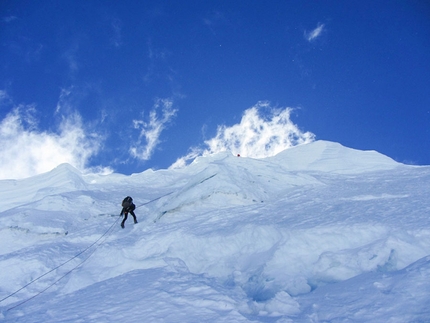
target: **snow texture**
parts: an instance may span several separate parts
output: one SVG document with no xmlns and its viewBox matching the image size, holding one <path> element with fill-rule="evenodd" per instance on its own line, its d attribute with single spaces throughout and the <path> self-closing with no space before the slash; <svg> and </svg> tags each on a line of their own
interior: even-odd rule
<svg viewBox="0 0 430 323">
<path fill-rule="evenodd" d="M 376 152 L 353 150 L 331 142 L 317 141 L 286 150 L 274 157 L 259 159 L 237 157 L 227 152 L 199 158 L 184 169 L 148 171 L 130 176 L 82 174 L 69 165 L 61 165 L 50 172 L 26 179 L 0 181 L 0 321 L 9 322 L 349 322 L 430 322 L 430 166 L 406 166 Z M 121 230 L 119 217 L 121 200 L 128 195 L 134 197 L 138 224 L 129 219 Z"/>
</svg>

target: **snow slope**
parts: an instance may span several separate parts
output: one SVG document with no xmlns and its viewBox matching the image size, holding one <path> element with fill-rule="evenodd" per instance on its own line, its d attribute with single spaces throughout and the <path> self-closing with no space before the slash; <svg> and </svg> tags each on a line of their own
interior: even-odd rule
<svg viewBox="0 0 430 323">
<path fill-rule="evenodd" d="M 376 152 L 353 150 L 332 142 L 318 141 L 311 144 L 294 147 L 270 158 L 258 159 L 235 157 L 228 153 L 199 158 L 184 169 L 148 171 L 130 176 L 81 174 L 69 165 L 61 165 L 49 173 L 18 181 L 0 181 L 0 311 L 0 320 L 7 322 L 353 322 L 430 322 L 430 204 L 429 200 L 430 168 L 402 165 Z M 119 227 L 120 202 L 126 194 L 134 197 L 139 224 L 128 219 L 124 230 Z"/>
</svg>

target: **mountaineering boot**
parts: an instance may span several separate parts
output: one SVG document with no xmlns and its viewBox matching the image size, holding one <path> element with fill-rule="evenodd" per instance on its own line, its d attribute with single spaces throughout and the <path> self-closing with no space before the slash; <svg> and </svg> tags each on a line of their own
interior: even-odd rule
<svg viewBox="0 0 430 323">
<path fill-rule="evenodd" d="M 124 223 L 121 223 L 121 226 L 124 230 Z"/>
<path fill-rule="evenodd" d="M 136 220 L 135 219 L 134 224 L 137 224 L 139 222 Z"/>
</svg>

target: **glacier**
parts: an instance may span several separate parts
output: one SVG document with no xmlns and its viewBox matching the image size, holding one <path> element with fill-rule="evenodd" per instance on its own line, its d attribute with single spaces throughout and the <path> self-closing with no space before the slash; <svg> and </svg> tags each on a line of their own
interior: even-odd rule
<svg viewBox="0 0 430 323">
<path fill-rule="evenodd" d="M 198 158 L 182 169 L 149 170 L 128 176 L 119 174 L 84 174 L 66 163 L 49 172 L 25 179 L 0 181 L 0 320 L 6 322 L 339 322 L 430 322 L 430 166 L 414 166 L 401 164 L 375 151 L 359 151 L 326 140 L 289 148 L 273 157 L 257 159 L 234 156 L 228 152 Z M 129 194 L 135 200 L 138 225 L 129 219 L 121 230 L 119 217 L 121 200 Z"/>
</svg>

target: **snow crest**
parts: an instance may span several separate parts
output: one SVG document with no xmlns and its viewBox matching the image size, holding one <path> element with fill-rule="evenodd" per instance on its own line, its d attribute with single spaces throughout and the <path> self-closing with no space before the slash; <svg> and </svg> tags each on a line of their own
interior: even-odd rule
<svg viewBox="0 0 430 323">
<path fill-rule="evenodd" d="M 429 200 L 430 168 L 406 166 L 376 152 L 358 151 L 334 143 L 319 141 L 287 150 L 273 157 L 262 159 L 243 158 L 224 153 L 197 159 L 186 168 L 145 172 L 128 176 L 118 175 L 84 175 L 65 164 L 48 173 L 19 181 L 0 181 L 0 190 L 5 198 L 0 203 L 0 228 L 2 240 L 0 247 L 0 318 L 6 322 L 174 322 L 319 322 L 342 321 L 374 322 L 389 321 L 397 322 L 428 321 L 430 316 L 428 291 L 430 287 L 430 204 Z M 125 195 L 132 195 L 137 206 L 138 225 L 129 219 L 122 230 L 119 225 L 120 202 Z"/>
</svg>

